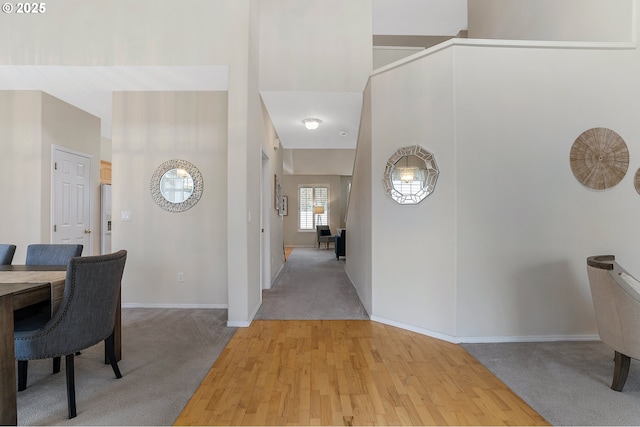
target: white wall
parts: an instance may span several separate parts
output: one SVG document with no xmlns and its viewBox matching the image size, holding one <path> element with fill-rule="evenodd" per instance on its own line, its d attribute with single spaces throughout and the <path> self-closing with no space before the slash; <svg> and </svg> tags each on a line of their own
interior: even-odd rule
<svg viewBox="0 0 640 427">
<path fill-rule="evenodd" d="M 115 92 L 113 99 L 113 124 L 112 143 L 113 157 L 119 160 L 112 165 L 113 211 L 116 219 L 113 223 L 112 250 L 126 249 L 129 253 L 123 288 L 123 303 L 134 305 L 168 305 L 222 307 L 227 305 L 227 234 L 225 201 L 227 189 L 227 92 Z M 151 196 L 149 186 L 152 175 L 161 164 L 171 159 L 181 159 L 191 162 L 201 173 L 204 184 L 201 200 L 189 210 L 179 213 L 167 212 L 156 205 Z M 131 222 L 121 221 L 119 214 L 124 211 L 131 213 Z M 184 272 L 184 283 L 177 283 L 178 272 Z"/>
<path fill-rule="evenodd" d="M 456 178 L 454 147 L 453 62 L 451 49 L 413 63 L 371 76 L 372 166 L 372 263 L 373 317 L 378 320 L 399 322 L 445 335 L 455 335 L 455 276 L 456 254 L 455 192 Z M 440 172 L 434 192 L 417 206 L 400 206 L 385 193 L 382 178 L 387 160 L 397 149 L 418 144 L 432 152 Z"/>
<path fill-rule="evenodd" d="M 458 40 L 416 56 L 403 65 L 381 70 L 371 76 L 371 148 L 367 142 L 368 115 L 365 108 L 353 177 L 354 189 L 348 220 L 347 270 L 365 305 L 372 304 L 371 318 L 453 341 L 493 341 L 571 339 L 591 339 L 597 336 L 585 266 L 587 256 L 611 253 L 632 272 L 640 253 L 634 231 L 640 210 L 632 179 L 640 164 L 633 163 L 640 133 L 636 124 L 640 101 L 640 58 L 636 49 L 604 48 L 537 46 L 524 42 L 499 47 L 486 42 Z M 615 188 L 595 192 L 579 184 L 568 165 L 571 146 L 580 133 L 592 127 L 609 127 L 626 140 L 632 162 L 625 178 Z M 386 160 L 396 148 L 417 143 L 433 152 L 441 172 L 434 193 L 417 206 L 399 207 L 385 195 L 380 180 Z M 367 230 L 368 215 L 362 212 L 367 204 L 365 192 L 369 164 L 371 168 L 371 231 Z M 371 260 L 362 257 L 353 247 L 370 238 L 372 242 Z M 366 292 L 371 285 L 371 304 Z"/>
<path fill-rule="evenodd" d="M 372 188 L 377 179 L 373 179 L 372 156 L 372 142 L 371 83 L 369 82 L 363 93 L 363 106 L 353 171 L 352 183 L 347 216 L 346 253 L 346 260 L 345 271 L 352 282 L 365 309 L 371 315 L 373 308 L 372 275 L 372 265 L 374 261 L 372 257 Z"/>
<path fill-rule="evenodd" d="M 82 0 L 58 0 L 53 4 L 47 4 L 46 13 L 25 20 L 22 14 L 4 14 L 0 31 L 0 39 L 12 41 L 0 45 L 0 63 L 6 65 L 190 65 L 220 65 L 230 63 L 228 59 L 237 53 L 229 51 L 235 46 L 236 26 L 242 27 L 238 14 L 246 5 L 248 0 L 185 0 L 176 8 L 174 3 L 152 0 L 93 0 L 90 4 Z"/>
<path fill-rule="evenodd" d="M 270 281 L 272 282 L 280 271 L 284 263 L 283 248 L 283 219 L 274 208 L 275 201 L 274 184 L 274 175 L 283 176 L 283 150 L 278 139 L 274 126 L 263 104 L 263 113 L 265 128 L 265 133 L 263 139 L 262 150 L 269 159 L 269 164 L 270 168 L 267 179 L 268 181 L 264 187 L 269 189 L 264 192 L 265 203 L 268 205 L 269 218 L 267 220 L 270 224 L 269 230 L 265 230 L 270 241 L 270 259 L 266 260 L 270 265 Z"/>
<path fill-rule="evenodd" d="M 285 155 L 291 161 L 291 169 L 287 174 L 304 175 L 352 175 L 355 150 L 349 149 L 284 149 Z"/>
<path fill-rule="evenodd" d="M 24 263 L 26 255 L 26 245 L 41 242 L 43 231 L 43 213 L 50 212 L 50 207 L 43 203 L 43 189 L 50 189 L 50 168 L 42 163 L 42 97 L 40 91 L 0 91 L 0 144 L 2 151 L 0 157 L 0 179 L 5 183 L 10 182 L 14 184 L 0 187 L 0 195 L 7 209 L 3 210 L 0 226 L 0 234 L 4 243 L 18 245 L 14 258 L 16 263 Z M 11 210 L 20 212 L 19 219 Z"/>
<path fill-rule="evenodd" d="M 346 2 L 342 0 L 260 0 L 260 90 L 276 90 L 329 91 L 338 92 L 361 91 L 368 75 L 372 68 L 372 0 L 350 0 Z"/>
<path fill-rule="evenodd" d="M 83 248 L 83 255 L 95 255 L 100 253 L 100 187 L 99 183 L 101 138 L 100 133 L 100 119 L 78 108 L 42 92 L 42 113 L 43 179 L 46 175 L 49 187 L 43 187 L 42 199 L 44 206 L 51 206 L 50 188 L 51 166 L 51 146 L 55 145 L 71 149 L 91 156 L 91 173 L 93 181 L 91 211 L 91 224 L 94 232 L 91 239 L 92 247 Z M 43 227 L 42 242 L 51 242 L 51 218 L 50 209 L 43 211 Z"/>
<path fill-rule="evenodd" d="M 283 217 L 283 233 L 285 245 L 289 246 L 312 247 L 317 246 L 317 235 L 315 229 L 311 231 L 298 231 L 298 189 L 300 185 L 308 185 L 329 186 L 329 224 L 332 234 L 336 234 L 341 225 L 340 211 L 341 201 L 341 181 L 340 176 L 334 175 L 286 175 L 281 179 L 283 188 L 283 195 L 288 195 L 288 215 Z"/>
<path fill-rule="evenodd" d="M 5 211 L 5 221 L 0 221 L 0 234 L 5 242 L 18 245 L 14 259 L 16 263 L 24 263 L 26 255 L 26 245 L 34 243 L 51 243 L 51 146 L 55 145 L 72 149 L 93 156 L 92 173 L 98 184 L 99 173 L 100 121 L 95 117 L 41 91 L 0 91 L 0 135 L 2 150 L 0 157 L 0 178 L 13 185 L 4 185 L 0 191 L 0 196 L 12 210 Z M 93 190 L 92 217 L 94 229 L 99 229 L 99 193 L 96 185 Z M 93 253 L 98 253 L 99 243 L 98 239 L 94 238 Z M 84 251 L 90 255 L 91 247 Z M 14 213 L 21 212 L 18 219 Z"/>
<path fill-rule="evenodd" d="M 504 340 L 511 336 L 528 337 L 544 336 L 582 337 L 596 334 L 590 293 L 585 272 L 586 256 L 612 252 L 626 268 L 633 272 L 640 253 L 634 232 L 640 207 L 633 183 L 633 175 L 640 165 L 636 160 L 640 133 L 636 124 L 640 95 L 640 85 L 637 78 L 640 65 L 636 51 L 482 48 L 456 47 L 456 81 L 458 177 L 458 335 L 464 337 L 500 336 Z M 574 178 L 569 165 L 569 152 L 577 136 L 591 127 L 607 127 L 619 133 L 628 144 L 631 161 L 625 180 L 608 191 L 593 191 L 584 187 Z"/>
<path fill-rule="evenodd" d="M 633 0 L 517 0 L 468 0 L 468 38 L 528 40 L 565 41 L 629 42 L 633 36 L 633 29 L 630 18 L 633 14 Z"/>
</svg>

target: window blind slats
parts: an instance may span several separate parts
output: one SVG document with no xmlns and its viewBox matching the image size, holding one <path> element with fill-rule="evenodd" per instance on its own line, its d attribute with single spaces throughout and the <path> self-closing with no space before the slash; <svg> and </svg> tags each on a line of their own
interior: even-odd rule
<svg viewBox="0 0 640 427">
<path fill-rule="evenodd" d="M 328 187 L 299 187 L 299 204 L 298 208 L 299 228 L 301 230 L 315 230 L 315 225 L 318 224 L 327 225 L 328 223 L 329 206 L 328 201 Z M 314 214 L 314 206 L 324 206 L 324 214 Z"/>
</svg>

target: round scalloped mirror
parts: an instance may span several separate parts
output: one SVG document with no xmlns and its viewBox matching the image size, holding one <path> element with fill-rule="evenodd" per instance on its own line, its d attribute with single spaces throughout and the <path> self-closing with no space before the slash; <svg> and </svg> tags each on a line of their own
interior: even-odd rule
<svg viewBox="0 0 640 427">
<path fill-rule="evenodd" d="M 389 196 L 398 203 L 404 205 L 418 204 L 434 191 L 439 171 L 432 153 L 420 146 L 419 145 L 401 148 L 392 155 L 387 162 L 383 178 L 386 191 Z"/>
<path fill-rule="evenodd" d="M 191 208 L 199 201 L 202 194 L 203 186 L 203 182 L 202 177 L 198 169 L 192 164 L 184 160 L 175 159 L 165 162 L 157 168 L 152 177 L 150 185 L 150 189 L 152 197 L 156 204 L 166 211 L 173 212 L 182 212 Z"/>
</svg>

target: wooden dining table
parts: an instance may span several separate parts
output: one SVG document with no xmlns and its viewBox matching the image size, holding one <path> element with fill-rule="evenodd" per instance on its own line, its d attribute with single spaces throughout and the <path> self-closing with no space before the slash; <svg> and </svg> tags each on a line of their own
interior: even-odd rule
<svg viewBox="0 0 640 427">
<path fill-rule="evenodd" d="M 62 301 L 66 279 L 66 266 L 42 266 L 10 265 L 0 267 L 0 425 L 17 425 L 17 404 L 14 338 L 14 323 L 13 312 L 18 309 L 41 302 L 51 300 L 51 313 L 56 311 Z M 119 298 L 116 314 L 114 335 L 116 359 L 121 361 L 121 303 Z M 105 353 L 105 363 L 109 362 Z"/>
</svg>

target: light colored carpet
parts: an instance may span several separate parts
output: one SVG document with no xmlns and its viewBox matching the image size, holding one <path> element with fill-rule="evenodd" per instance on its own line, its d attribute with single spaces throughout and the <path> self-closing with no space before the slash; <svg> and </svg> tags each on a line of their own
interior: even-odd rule
<svg viewBox="0 0 640 427">
<path fill-rule="evenodd" d="M 103 365 L 103 344 L 92 347 L 76 358 L 76 379 L 78 416 L 72 420 L 67 419 L 66 391 L 63 362 L 61 374 L 51 375 L 51 360 L 30 362 L 28 389 L 18 394 L 18 417 L 20 425 L 171 425 L 237 329 L 226 327 L 226 310 L 174 309 L 123 309 L 123 359 L 119 364 L 124 378 L 116 380 L 109 365 Z M 462 346 L 553 425 L 640 425 L 640 362 L 633 360 L 625 389 L 621 394 L 610 389 L 613 372 L 613 352 L 601 342 L 552 342 L 546 343 L 467 344 Z M 368 318 L 344 272 L 344 261 L 336 261 L 333 251 L 295 248 L 272 289 L 263 292 L 263 305 L 258 314 L 260 319 L 364 319 Z"/>
<path fill-rule="evenodd" d="M 29 361 L 28 389 L 18 393 L 18 425 L 172 425 L 182 409 L 237 329 L 226 327 L 227 310 L 195 309 L 123 309 L 123 348 L 122 361 L 118 363 L 123 377 L 116 380 L 110 365 L 104 365 L 104 345 L 100 344 L 83 351 L 81 355 L 75 357 L 76 398 L 78 415 L 73 420 L 68 420 L 64 360 L 60 374 L 52 375 L 52 360 Z"/>
<path fill-rule="evenodd" d="M 598 341 L 592 342 L 503 343 L 499 344 L 463 344 L 465 349 L 500 379 L 552 425 L 640 425 L 640 362 L 632 360 L 629 376 L 622 392 L 616 392 L 610 389 L 613 373 L 613 351 L 604 344 Z"/>
<path fill-rule="evenodd" d="M 271 289 L 263 291 L 263 303 L 255 319 L 274 320 L 334 320 L 338 319 L 349 320 L 353 319 L 362 320 L 368 320 L 369 318 L 344 270 L 344 262 L 336 259 L 334 249 L 295 248 L 289 257 Z"/>
</svg>

